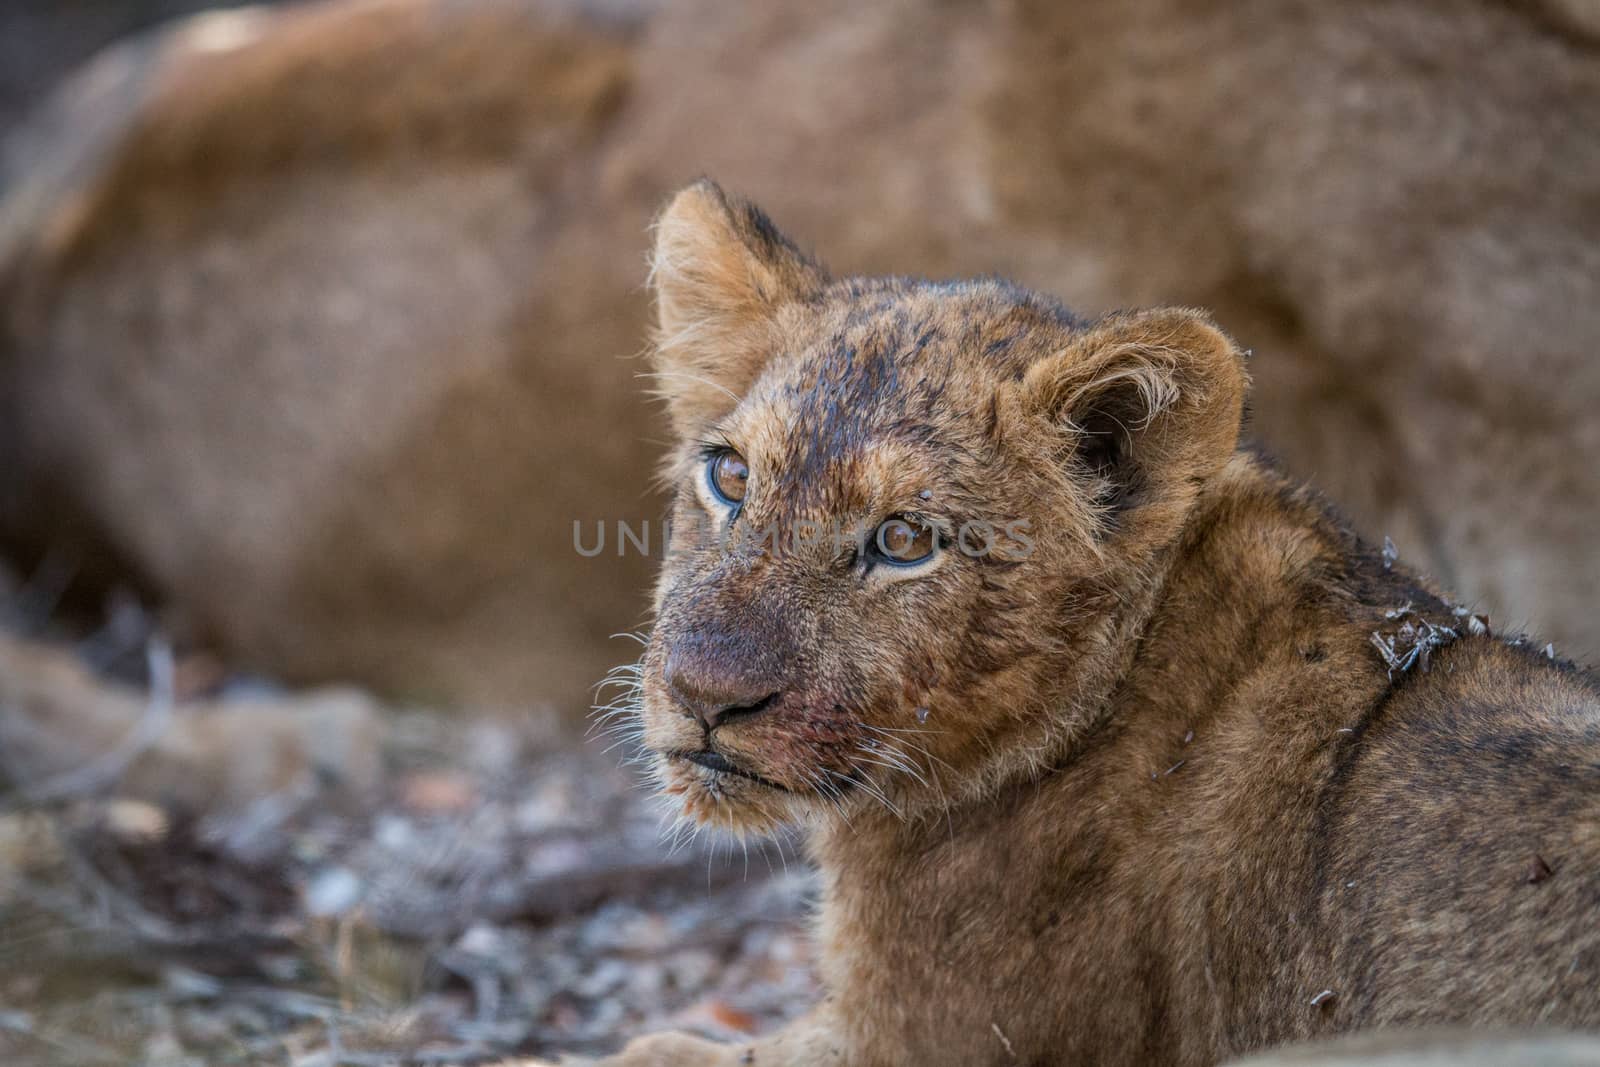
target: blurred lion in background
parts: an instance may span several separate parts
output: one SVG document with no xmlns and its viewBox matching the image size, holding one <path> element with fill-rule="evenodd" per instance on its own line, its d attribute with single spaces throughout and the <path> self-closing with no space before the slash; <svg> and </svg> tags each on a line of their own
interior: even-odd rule
<svg viewBox="0 0 1600 1067">
<path fill-rule="evenodd" d="M 1600 102 L 1600 9 L 1585 3 L 1049 3 L 725 4 L 557 0 L 329 0 L 204 15 L 107 51 L 72 78 L 8 140 L 0 218 L 0 531 L 24 569 L 50 551 L 76 560 L 83 584 L 136 581 L 190 634 L 238 662 L 297 683 L 351 679 L 400 696 L 493 706 L 545 702 L 576 718 L 607 665 L 630 657 L 608 637 L 644 625 L 650 558 L 617 534 L 659 519 L 647 478 L 665 430 L 636 356 L 648 309 L 638 281 L 649 219 L 669 190 L 706 171 L 748 192 L 819 241 L 845 273 L 1005 274 L 1090 312 L 1163 302 L 1210 306 L 1252 353 L 1255 438 L 1350 509 L 1359 526 L 1511 628 L 1534 626 L 1571 658 L 1593 658 L 1600 437 L 1600 146 L 1591 121 Z"/>
</svg>

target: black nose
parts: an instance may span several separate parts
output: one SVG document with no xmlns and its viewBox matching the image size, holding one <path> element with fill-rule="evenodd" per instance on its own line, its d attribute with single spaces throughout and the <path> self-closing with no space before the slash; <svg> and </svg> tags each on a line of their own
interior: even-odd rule
<svg viewBox="0 0 1600 1067">
<path fill-rule="evenodd" d="M 664 679 L 676 700 L 709 731 L 734 719 L 756 715 L 774 705 L 780 692 L 770 684 L 751 678 L 743 678 L 705 663 L 673 654 L 668 657 L 664 670 Z"/>
</svg>

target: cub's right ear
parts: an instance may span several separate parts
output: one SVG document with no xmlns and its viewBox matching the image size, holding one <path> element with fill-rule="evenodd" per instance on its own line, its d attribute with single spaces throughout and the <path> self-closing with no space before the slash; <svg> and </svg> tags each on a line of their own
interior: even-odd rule
<svg viewBox="0 0 1600 1067">
<path fill-rule="evenodd" d="M 706 178 L 678 192 L 657 220 L 651 280 L 657 297 L 658 320 L 653 357 L 660 394 L 666 398 L 674 427 L 681 437 L 693 437 L 731 410 L 756 378 L 777 344 L 776 313 L 783 304 L 807 300 L 819 294 L 829 279 L 822 268 L 805 257 L 755 205 L 729 195 Z"/>
<path fill-rule="evenodd" d="M 1076 475 L 1094 489 L 1093 503 L 1101 512 L 1105 533 L 1129 534 L 1134 526 L 1164 537 L 1178 528 L 1202 485 L 1222 469 L 1237 447 L 1248 380 L 1239 348 L 1202 312 L 1181 307 L 1111 315 L 1081 331 L 1065 349 L 1039 361 L 1027 371 L 1023 385 L 1033 410 L 1062 429 Z"/>
</svg>

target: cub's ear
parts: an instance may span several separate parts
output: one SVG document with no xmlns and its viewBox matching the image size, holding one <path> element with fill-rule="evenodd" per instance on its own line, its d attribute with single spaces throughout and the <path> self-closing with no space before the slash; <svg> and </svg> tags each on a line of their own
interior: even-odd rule
<svg viewBox="0 0 1600 1067">
<path fill-rule="evenodd" d="M 1102 531 L 1113 536 L 1135 512 L 1161 527 L 1183 520 L 1202 484 L 1220 470 L 1238 446 L 1247 378 L 1239 348 L 1199 310 L 1173 308 L 1112 315 L 1085 329 L 1063 350 L 1033 364 L 1023 380 L 1024 394 L 1035 413 L 1055 422 L 1063 432 L 1062 444 L 1074 477 L 1084 481 L 1102 518 Z"/>
<path fill-rule="evenodd" d="M 674 425 L 680 436 L 691 437 L 728 412 L 751 385 L 776 346 L 776 312 L 787 303 L 803 301 L 817 295 L 828 282 L 826 271 L 806 258 L 755 205 L 724 193 L 713 181 L 703 179 L 677 193 L 657 220 L 652 275 L 659 311 L 653 358 L 660 392 L 667 400 Z"/>
</svg>

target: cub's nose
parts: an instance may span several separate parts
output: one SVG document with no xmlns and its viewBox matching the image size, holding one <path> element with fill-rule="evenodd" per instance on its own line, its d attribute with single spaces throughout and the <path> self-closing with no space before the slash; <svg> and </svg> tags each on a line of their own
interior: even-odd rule
<svg viewBox="0 0 1600 1067">
<path fill-rule="evenodd" d="M 740 676 L 734 672 L 717 668 L 709 663 L 675 653 L 668 656 L 663 672 L 664 680 L 675 699 L 709 731 L 732 720 L 759 714 L 776 703 L 779 692 L 770 682 Z"/>
</svg>

